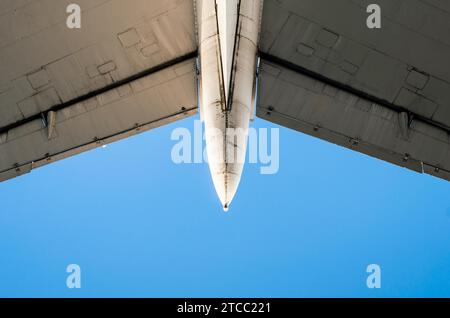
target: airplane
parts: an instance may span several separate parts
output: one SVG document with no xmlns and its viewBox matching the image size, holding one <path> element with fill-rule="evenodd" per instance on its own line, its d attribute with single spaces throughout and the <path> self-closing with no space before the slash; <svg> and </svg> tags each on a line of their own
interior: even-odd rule
<svg viewBox="0 0 450 318">
<path fill-rule="evenodd" d="M 199 113 L 205 128 L 206 146 L 213 183 L 224 210 L 228 210 L 240 182 L 247 145 L 246 138 L 230 138 L 226 132 L 229 128 L 247 130 L 255 114 L 259 118 L 415 171 L 450 181 L 450 3 L 442 0 L 377 0 L 376 4 L 363 0 L 73 0 L 0 0 L 0 182 L 17 177 L 42 166 Z"/>
</svg>

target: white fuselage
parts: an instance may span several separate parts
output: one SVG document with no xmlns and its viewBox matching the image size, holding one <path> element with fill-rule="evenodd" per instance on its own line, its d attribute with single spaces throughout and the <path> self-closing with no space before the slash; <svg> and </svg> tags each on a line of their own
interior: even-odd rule
<svg viewBox="0 0 450 318">
<path fill-rule="evenodd" d="M 201 115 L 205 125 L 206 147 L 210 170 L 216 191 L 225 210 L 227 210 L 237 190 L 240 181 L 246 155 L 248 126 L 252 115 L 255 93 L 257 52 L 262 4 L 262 0 L 198 0 L 197 5 L 197 11 L 199 34 L 201 82 L 200 89 Z"/>
</svg>

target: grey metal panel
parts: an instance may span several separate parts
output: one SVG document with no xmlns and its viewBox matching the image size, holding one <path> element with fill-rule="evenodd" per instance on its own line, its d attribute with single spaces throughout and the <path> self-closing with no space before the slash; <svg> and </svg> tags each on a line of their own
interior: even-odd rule
<svg viewBox="0 0 450 318">
<path fill-rule="evenodd" d="M 157 72 L 114 88 L 84 101 L 61 109 L 54 112 L 54 121 L 48 115 L 46 121 L 36 119 L 14 128 L 3 134 L 0 138 L 0 182 L 21 175 L 41 166 L 103 145 L 192 115 L 197 112 L 197 104 L 195 59 L 191 59 L 177 64 Z"/>
<path fill-rule="evenodd" d="M 0 1 L 0 181 L 24 174 L 35 168 L 125 137 L 163 125 L 196 113 L 197 95 L 195 60 L 196 42 L 193 1 L 189 0 L 80 0 L 76 2 L 82 8 L 81 29 L 69 29 L 66 25 L 66 8 L 72 1 L 58 0 Z"/>
<path fill-rule="evenodd" d="M 74 1 L 58 0 L 39 0 L 27 1 L 7 0 L 0 2 L 0 128 L 45 111 L 57 104 L 63 103 L 116 82 L 145 70 L 196 50 L 196 43 L 193 0 L 76 0 L 82 10 L 81 29 L 69 29 L 66 25 L 66 6 Z"/>
<path fill-rule="evenodd" d="M 261 36 L 261 51 L 280 58 L 377 97 L 393 104 L 406 108 L 412 113 L 450 128 L 450 14 L 448 1 L 436 0 L 380 0 L 375 2 L 382 8 L 382 29 L 373 30 L 366 27 L 367 12 L 367 5 L 374 2 L 366 0 L 265 0 Z"/>
<path fill-rule="evenodd" d="M 294 71 L 262 60 L 260 76 L 260 92 L 257 110 L 257 116 L 270 121 L 360 152 L 410 169 L 419 172 L 424 172 L 450 181 L 450 141 L 448 133 L 441 129 L 420 121 L 404 122 L 407 118 L 402 114 L 378 104 L 370 102 L 355 95 Z"/>
</svg>

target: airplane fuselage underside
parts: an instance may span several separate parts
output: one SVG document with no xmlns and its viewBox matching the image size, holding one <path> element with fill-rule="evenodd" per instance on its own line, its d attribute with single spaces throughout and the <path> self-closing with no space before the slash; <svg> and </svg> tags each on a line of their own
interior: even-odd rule
<svg viewBox="0 0 450 318">
<path fill-rule="evenodd" d="M 199 41 L 200 45 L 201 88 L 200 93 L 202 120 L 204 120 L 207 153 L 213 181 L 218 195 L 226 211 L 235 194 L 241 178 L 247 145 L 247 133 L 254 103 L 256 76 L 256 63 L 262 4 L 260 0 L 203 0 L 198 2 Z"/>
</svg>

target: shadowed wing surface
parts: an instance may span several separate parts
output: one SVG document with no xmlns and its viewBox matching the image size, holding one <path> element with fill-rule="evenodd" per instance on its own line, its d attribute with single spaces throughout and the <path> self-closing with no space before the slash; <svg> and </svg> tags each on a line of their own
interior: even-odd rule
<svg viewBox="0 0 450 318">
<path fill-rule="evenodd" d="M 189 0 L 136 0 L 132 1 L 114 0 L 81 0 L 77 2 L 82 9 L 81 29 L 69 29 L 66 24 L 68 14 L 65 9 L 72 2 L 55 0 L 9 1 L 0 2 L 0 182 L 28 172 L 38 167 L 185 117 L 197 113 L 197 84 L 195 62 L 197 51 L 193 2 Z"/>
<path fill-rule="evenodd" d="M 450 145 L 449 141 L 450 123 L 450 3 L 438 0 L 421 0 L 377 1 L 382 10 L 381 29 L 370 29 L 366 26 L 368 1 L 358 0 L 265 0 L 264 5 L 260 48 L 261 52 L 260 91 L 257 109 L 258 117 L 407 168 L 450 180 Z"/>
</svg>

